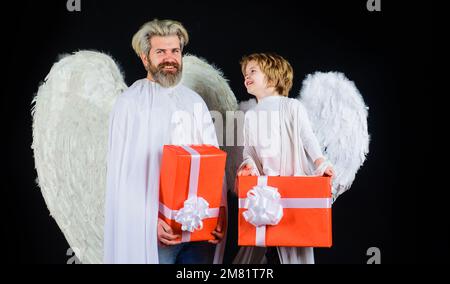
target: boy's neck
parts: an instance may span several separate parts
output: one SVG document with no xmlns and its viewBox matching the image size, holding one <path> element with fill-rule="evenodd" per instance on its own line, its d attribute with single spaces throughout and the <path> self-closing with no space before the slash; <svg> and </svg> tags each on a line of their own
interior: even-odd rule
<svg viewBox="0 0 450 284">
<path fill-rule="evenodd" d="M 257 100 L 258 103 L 263 99 L 267 97 L 274 96 L 279 96 L 278 92 L 277 92 L 274 90 L 268 90 L 265 92 L 260 94 L 256 94 L 255 96 Z"/>
</svg>

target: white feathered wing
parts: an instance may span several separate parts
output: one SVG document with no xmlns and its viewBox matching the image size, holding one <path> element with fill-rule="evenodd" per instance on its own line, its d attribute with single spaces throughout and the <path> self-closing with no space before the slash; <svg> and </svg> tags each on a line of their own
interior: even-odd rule
<svg viewBox="0 0 450 284">
<path fill-rule="evenodd" d="M 33 101 L 33 149 L 39 185 L 50 213 L 64 234 L 68 243 L 81 261 L 87 263 L 100 263 L 102 259 L 104 212 L 104 199 L 106 175 L 106 159 L 108 140 L 108 125 L 109 113 L 117 96 L 126 88 L 122 75 L 114 61 L 107 55 L 92 51 L 80 51 L 72 55 L 67 55 L 54 64 Z"/>
<path fill-rule="evenodd" d="M 368 108 L 365 104 L 363 98 L 353 82 L 347 79 L 344 74 L 336 72 L 329 72 L 327 73 L 317 72 L 307 76 L 303 83 L 298 99 L 302 102 L 306 109 L 314 132 L 322 149 L 323 153 L 334 166 L 335 176 L 333 180 L 333 196 L 334 200 L 341 194 L 350 188 L 357 172 L 365 160 L 369 149 L 369 137 L 367 123 Z"/>
<path fill-rule="evenodd" d="M 94 51 L 80 51 L 71 55 L 67 55 L 55 63 L 35 96 L 32 109 L 33 121 L 33 147 L 39 186 L 51 215 L 59 226 L 69 244 L 82 263 L 101 263 L 103 256 L 104 203 L 106 187 L 106 160 L 107 154 L 109 114 L 116 99 L 127 87 L 118 66 L 110 56 Z M 185 84 L 195 90 L 203 97 L 209 108 L 224 112 L 237 109 L 236 100 L 221 72 L 194 56 L 185 56 L 183 79 Z"/>
</svg>

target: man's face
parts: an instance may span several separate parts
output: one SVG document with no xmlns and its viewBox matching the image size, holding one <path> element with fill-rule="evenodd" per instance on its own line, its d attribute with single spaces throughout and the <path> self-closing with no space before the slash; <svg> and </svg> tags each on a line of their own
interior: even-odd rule
<svg viewBox="0 0 450 284">
<path fill-rule="evenodd" d="M 180 41 L 177 35 L 172 36 L 153 36 L 150 41 L 151 48 L 148 56 L 144 62 L 147 70 L 151 75 L 153 79 L 164 87 L 170 87 L 178 84 L 181 79 L 182 69 L 182 54 L 180 46 Z"/>
</svg>

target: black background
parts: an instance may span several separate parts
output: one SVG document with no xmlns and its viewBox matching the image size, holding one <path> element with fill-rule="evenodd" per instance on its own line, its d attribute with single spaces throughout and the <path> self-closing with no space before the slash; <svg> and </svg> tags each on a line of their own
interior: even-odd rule
<svg viewBox="0 0 450 284">
<path fill-rule="evenodd" d="M 239 60 L 245 53 L 270 51 L 280 54 L 289 60 L 294 69 L 294 84 L 291 96 L 297 96 L 305 75 L 317 71 L 339 71 L 355 82 L 369 108 L 370 152 L 364 165 L 358 173 L 351 189 L 339 198 L 333 208 L 333 248 L 315 250 L 317 263 L 366 263 L 369 258 L 366 254 L 368 248 L 377 247 L 381 250 L 381 263 L 407 263 L 416 261 L 416 203 L 412 188 L 402 177 L 403 155 L 407 148 L 405 134 L 413 129 L 413 125 L 407 122 L 407 110 L 413 108 L 412 98 L 422 91 L 419 81 L 427 81 L 425 70 L 430 67 L 432 41 L 431 8 L 429 4 L 404 1 L 392 6 L 394 1 L 382 1 L 382 12 L 368 12 L 365 1 L 285 1 L 93 1 L 81 0 L 81 12 L 67 12 L 65 1 L 22 1 L 3 8 L 3 13 L 10 18 L 3 25 L 3 48 L 7 48 L 4 60 L 8 68 L 2 92 L 2 113 L 5 117 L 5 136 L 2 140 L 7 143 L 4 159 L 6 163 L 4 190 L 2 205 L 6 222 L 1 227 L 6 238 L 3 261 L 17 263 L 66 263 L 68 244 L 48 211 L 39 189 L 35 183 L 36 175 L 32 152 L 31 101 L 39 86 L 60 54 L 86 49 L 98 50 L 112 55 L 120 65 L 128 85 L 145 76 L 145 71 L 131 47 L 131 38 L 142 24 L 154 18 L 180 20 L 188 30 L 191 41 L 184 51 L 204 58 L 222 70 L 238 100 L 250 99 L 243 86 Z M 224 260 L 229 263 L 235 250 L 236 232 L 231 229 L 229 237 L 229 249 Z"/>
</svg>

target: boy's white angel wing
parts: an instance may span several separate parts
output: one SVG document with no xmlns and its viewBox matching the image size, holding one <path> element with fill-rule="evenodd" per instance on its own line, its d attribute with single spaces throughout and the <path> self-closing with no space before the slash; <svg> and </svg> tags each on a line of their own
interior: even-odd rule
<svg viewBox="0 0 450 284">
<path fill-rule="evenodd" d="M 333 180 L 333 194 L 334 200 L 351 186 L 357 172 L 365 160 L 369 149 L 369 137 L 367 123 L 368 108 L 365 104 L 363 98 L 353 82 L 347 79 L 344 74 L 336 72 L 327 72 L 329 73 L 316 72 L 315 74 L 307 76 L 303 83 L 298 99 L 302 102 L 306 109 L 314 132 L 321 146 L 324 154 L 334 166 L 335 172 L 335 177 Z"/>
</svg>

